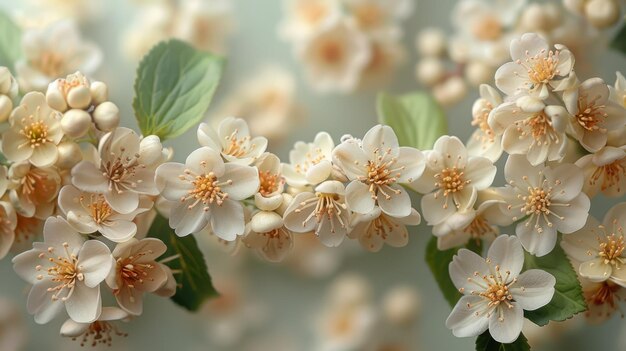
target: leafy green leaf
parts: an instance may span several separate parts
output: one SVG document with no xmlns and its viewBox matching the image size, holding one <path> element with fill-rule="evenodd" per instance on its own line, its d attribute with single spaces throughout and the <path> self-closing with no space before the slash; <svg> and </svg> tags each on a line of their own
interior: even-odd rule
<svg viewBox="0 0 626 351">
<path fill-rule="evenodd" d="M 157 238 L 163 241 L 169 247 L 163 257 L 167 257 L 178 255 L 179 257 L 166 263 L 173 271 L 179 271 L 182 273 L 175 275 L 178 284 L 178 288 L 172 300 L 179 305 L 191 311 L 197 311 L 206 299 L 219 295 L 213 286 L 202 252 L 198 248 L 195 238 L 191 235 L 183 237 L 178 237 L 170 227 L 167 219 L 158 214 L 150 229 L 149 236 Z"/>
<path fill-rule="evenodd" d="M 580 283 L 577 278 L 577 275 L 561 247 L 558 244 L 551 253 L 542 257 L 536 257 L 526 253 L 524 266 L 525 270 L 530 269 L 541 269 L 551 274 L 556 278 L 555 293 L 549 304 L 535 311 L 525 311 L 525 317 L 541 327 L 551 321 L 562 321 L 571 318 L 576 314 L 585 311 L 587 308 Z"/>
<path fill-rule="evenodd" d="M 624 23 L 619 30 L 616 35 L 611 42 L 610 45 L 612 48 L 626 55 L 626 23 Z"/>
<path fill-rule="evenodd" d="M 523 334 L 520 334 L 518 338 L 512 343 L 508 344 L 503 344 L 498 342 L 492 338 L 488 330 L 476 338 L 476 351 L 529 351 L 530 349 L 527 339 Z"/>
<path fill-rule="evenodd" d="M 394 130 L 398 137 L 400 145 L 413 147 L 424 150 L 432 148 L 436 140 L 442 135 L 446 134 L 448 129 L 446 117 L 441 108 L 431 96 L 423 92 L 416 92 L 396 97 L 383 93 L 379 94 L 377 101 L 377 111 L 380 123 L 391 126 Z"/>
<path fill-rule="evenodd" d="M 0 66 L 5 66 L 13 70 L 15 62 L 20 58 L 22 53 L 21 48 L 21 30 L 11 19 L 7 14 L 0 12 Z"/>
<path fill-rule="evenodd" d="M 437 237 L 432 236 L 427 245 L 425 257 L 427 263 L 445 298 L 451 306 L 455 305 L 462 295 L 454 285 L 449 275 L 449 264 L 458 250 L 457 248 L 442 251 L 437 248 Z"/>
<path fill-rule="evenodd" d="M 156 45 L 140 62 L 135 83 L 135 96 L 133 102 L 133 108 L 141 130 L 144 135 L 154 134 L 164 140 L 178 136 L 201 121 L 211 101 L 221 76 L 224 64 L 223 59 L 209 53 L 197 50 L 188 44 L 178 40 L 170 40 Z"/>
</svg>

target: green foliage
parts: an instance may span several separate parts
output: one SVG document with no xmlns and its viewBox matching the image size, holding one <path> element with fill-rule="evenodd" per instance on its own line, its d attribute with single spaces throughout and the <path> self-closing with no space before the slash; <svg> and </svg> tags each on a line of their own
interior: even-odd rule
<svg viewBox="0 0 626 351">
<path fill-rule="evenodd" d="M 610 45 L 612 48 L 622 53 L 622 54 L 626 55 L 626 23 L 623 23 L 621 27 L 611 42 Z"/>
<path fill-rule="evenodd" d="M 519 334 L 521 335 L 512 343 L 508 344 L 503 344 L 498 342 L 492 338 L 488 330 L 476 338 L 476 350 L 479 351 L 529 351 L 530 347 L 526 338 L 523 334 Z"/>
<path fill-rule="evenodd" d="M 585 311 L 587 308 L 580 284 L 578 280 L 577 275 L 561 247 L 558 244 L 551 253 L 542 257 L 535 257 L 527 253 L 525 258 L 524 269 L 540 269 L 552 274 L 556 278 L 555 293 L 553 298 L 549 304 L 535 311 L 525 311 L 525 317 L 541 327 L 551 321 L 562 321 L 571 318 L 576 314 Z"/>
<path fill-rule="evenodd" d="M 221 76 L 224 64 L 223 59 L 209 53 L 197 50 L 186 43 L 178 40 L 170 40 L 156 45 L 140 62 L 134 87 L 135 91 L 133 106 L 141 131 L 145 135 L 155 134 L 163 140 L 173 138 L 180 135 L 201 121 L 211 101 Z"/>
<path fill-rule="evenodd" d="M 380 123 L 391 126 L 394 130 L 398 137 L 400 145 L 413 147 L 424 150 L 432 148 L 435 141 L 442 135 L 446 134 L 448 129 L 446 117 L 441 108 L 431 96 L 423 92 L 416 92 L 400 96 L 393 96 L 383 93 L 379 94 L 377 101 L 377 111 Z"/>
<path fill-rule="evenodd" d="M 449 264 L 458 250 L 457 248 L 441 251 L 437 247 L 437 237 L 432 236 L 427 245 L 425 257 L 427 263 L 445 299 L 451 306 L 455 305 L 462 295 L 454 285 L 449 275 Z"/>
<path fill-rule="evenodd" d="M 167 257 L 178 255 L 179 257 L 166 263 L 173 271 L 180 271 L 180 274 L 175 274 L 178 285 L 176 293 L 172 298 L 174 302 L 190 311 L 197 311 L 206 299 L 219 295 L 213 286 L 202 252 L 198 248 L 195 238 L 191 235 L 183 237 L 178 237 L 170 227 L 167 219 L 158 214 L 150 229 L 149 236 L 157 238 L 163 241 L 169 247 L 163 257 Z"/>
<path fill-rule="evenodd" d="M 21 30 L 11 19 L 7 14 L 0 12 L 0 66 L 5 66 L 14 71 L 14 63 L 20 58 L 22 53 L 21 46 Z"/>
</svg>

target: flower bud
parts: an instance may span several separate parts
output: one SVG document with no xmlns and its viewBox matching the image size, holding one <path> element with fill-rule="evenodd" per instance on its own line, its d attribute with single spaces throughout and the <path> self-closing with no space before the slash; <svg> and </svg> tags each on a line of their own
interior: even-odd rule
<svg viewBox="0 0 626 351">
<path fill-rule="evenodd" d="M 141 163 L 147 165 L 151 165 L 159 161 L 163 156 L 163 147 L 158 136 L 154 135 L 150 135 L 143 138 L 140 143 L 140 159 Z"/>
<path fill-rule="evenodd" d="M 102 131 L 108 132 L 116 128 L 119 124 L 120 119 L 118 107 L 113 103 L 109 101 L 106 101 L 97 106 L 93 113 L 94 121 L 98 129 Z"/>
<path fill-rule="evenodd" d="M 46 92 L 46 101 L 49 106 L 54 109 L 61 112 L 65 112 L 68 108 L 67 103 L 65 97 L 60 88 L 60 79 L 58 79 L 50 83 Z"/>
<path fill-rule="evenodd" d="M 98 81 L 96 81 L 91 83 L 90 90 L 92 102 L 96 105 L 102 104 L 103 102 L 108 101 L 108 87 L 105 83 Z"/>
<path fill-rule="evenodd" d="M 417 80 L 422 84 L 427 86 L 431 86 L 435 84 L 441 80 L 445 74 L 445 68 L 443 64 L 440 59 L 427 57 L 418 62 L 416 66 L 415 73 Z"/>
<path fill-rule="evenodd" d="M 89 107 L 91 103 L 91 96 L 90 89 L 86 85 L 81 85 L 70 89 L 67 95 L 67 103 L 70 108 L 77 109 L 85 109 Z"/>
<path fill-rule="evenodd" d="M 465 82 L 462 77 L 454 76 L 439 84 L 433 88 L 433 95 L 438 102 L 443 105 L 448 106 L 453 105 L 457 103 L 464 98 L 467 93 L 467 87 Z"/>
<path fill-rule="evenodd" d="M 65 141 L 67 142 L 62 142 L 57 146 L 58 150 L 58 159 L 56 164 L 59 168 L 64 169 L 70 169 L 75 165 L 82 160 L 82 153 L 77 143 L 69 141 Z"/>
<path fill-rule="evenodd" d="M 0 67 L 0 94 L 6 95 L 10 95 L 11 97 L 15 97 L 16 92 L 17 94 L 16 88 L 17 88 L 15 80 L 7 67 Z"/>
<path fill-rule="evenodd" d="M 76 109 L 72 109 L 64 113 L 64 114 L 61 120 L 61 127 L 64 134 L 71 138 L 78 138 L 84 135 L 88 132 L 92 122 L 89 113 L 83 110 Z"/>
<path fill-rule="evenodd" d="M 6 121 L 9 117 L 11 113 L 13 108 L 13 104 L 11 100 L 8 96 L 4 95 L 0 95 L 0 123 L 2 123 Z"/>
<path fill-rule="evenodd" d="M 494 75 L 494 71 L 492 67 L 485 63 L 481 61 L 472 61 L 468 63 L 465 69 L 465 76 L 467 80 L 472 86 L 477 87 L 481 84 L 487 83 L 492 80 Z"/>
<path fill-rule="evenodd" d="M 250 225 L 252 231 L 259 233 L 266 233 L 279 228 L 283 226 L 283 220 L 281 216 L 274 212 L 264 211 L 260 211 L 251 218 Z"/>
<path fill-rule="evenodd" d="M 441 56 L 445 53 L 446 47 L 446 38 L 444 33 L 440 29 L 436 28 L 426 28 L 419 33 L 416 39 L 416 47 L 418 51 L 421 55 L 428 56 Z"/>
<path fill-rule="evenodd" d="M 619 6 L 615 0 L 591 0 L 587 2 L 586 1 L 584 9 L 587 20 L 594 26 L 598 28 L 605 28 L 613 25 L 619 20 L 620 14 Z"/>
<path fill-rule="evenodd" d="M 538 3 L 530 3 L 524 10 L 521 16 L 520 21 L 520 25 L 523 30 L 528 31 L 545 31 L 550 29 L 549 23 L 550 25 L 549 19 L 546 13 L 545 13 L 542 5 Z"/>
</svg>

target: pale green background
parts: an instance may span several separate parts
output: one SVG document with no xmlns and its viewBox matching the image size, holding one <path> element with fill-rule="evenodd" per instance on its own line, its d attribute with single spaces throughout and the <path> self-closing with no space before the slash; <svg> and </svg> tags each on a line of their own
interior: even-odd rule
<svg viewBox="0 0 626 351">
<path fill-rule="evenodd" d="M 360 136 L 376 122 L 375 105 L 376 90 L 346 95 L 318 94 L 303 82 L 302 70 L 293 57 L 290 44 L 278 39 L 276 27 L 282 15 L 281 2 L 274 0 L 235 0 L 234 17 L 237 28 L 230 42 L 227 69 L 217 93 L 216 102 L 225 96 L 239 83 L 267 64 L 280 65 L 292 71 L 298 79 L 297 96 L 308 112 L 308 121 L 294 130 L 288 137 L 287 143 L 279 148 L 269 148 L 285 158 L 289 147 L 296 140 L 311 140 L 318 130 L 327 130 L 337 140 L 344 132 Z M 473 339 L 457 339 L 443 326 L 450 309 L 441 296 L 423 260 L 424 245 L 431 235 L 425 226 L 420 226 L 412 235 L 410 245 L 401 249 L 384 248 L 380 253 L 355 255 L 341 266 L 340 272 L 356 271 L 371 279 L 378 293 L 395 284 L 413 284 L 421 290 L 423 308 L 419 325 L 414 334 L 414 341 L 423 350 L 473 350 Z M 299 347 L 293 350 L 308 350 L 312 340 L 310 322 L 323 297 L 329 279 L 305 280 L 278 265 L 254 264 L 249 269 L 250 282 L 247 287 L 257 299 L 269 303 L 272 331 L 267 338 L 292 338 Z M 207 343 L 204 323 L 200 317 L 185 312 L 167 300 L 148 296 L 143 316 L 124 328 L 131 336 L 115 343 L 113 350 L 221 350 Z M 112 100 L 120 107 L 125 125 L 135 127 L 131 105 L 134 65 L 122 56 L 118 45 L 137 8 L 124 0 L 106 1 L 104 16 L 85 29 L 85 35 L 99 43 L 104 49 L 105 60 L 98 77 L 109 84 Z M 404 41 L 409 53 L 408 60 L 386 89 L 396 94 L 420 88 L 414 79 L 413 66 L 416 60 L 413 44 L 416 30 L 428 26 L 449 27 L 449 13 L 454 0 L 419 1 L 415 14 L 404 24 L 406 36 Z M 622 320 L 615 318 L 601 327 L 588 327 L 584 331 L 566 335 L 566 340 L 570 351 L 594 349 L 617 350 L 618 335 L 623 329 Z M 59 320 L 45 326 L 36 326 L 29 315 L 24 317 L 29 321 L 30 342 L 27 350 L 68 350 L 81 349 L 76 343 L 63 342 L 57 335 Z M 0 264 L 0 295 L 17 301 L 25 313 L 25 284 L 13 273 L 9 259 L 5 258 Z M 470 101 L 477 95 L 474 91 L 465 103 L 449 110 L 450 133 L 466 139 L 470 132 Z M 598 75 L 613 83 L 615 70 L 626 70 L 624 58 L 613 52 L 599 58 Z M 197 146 L 194 131 L 190 131 L 172 144 L 178 161 Z M 5 10 L 16 7 L 15 0 L 0 0 L 0 4 Z"/>
</svg>

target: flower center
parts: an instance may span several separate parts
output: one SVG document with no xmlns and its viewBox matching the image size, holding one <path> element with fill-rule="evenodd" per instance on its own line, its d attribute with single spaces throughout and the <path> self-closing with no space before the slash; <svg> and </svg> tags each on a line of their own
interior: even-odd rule
<svg viewBox="0 0 626 351">
<path fill-rule="evenodd" d="M 453 167 L 447 167 L 443 169 L 440 173 L 435 174 L 435 180 L 436 178 L 435 186 L 440 189 L 440 192 L 443 192 L 443 196 L 447 198 L 443 206 L 444 209 L 447 209 L 448 205 L 448 196 L 454 194 L 463 190 L 465 186 L 471 183 L 471 180 L 464 180 L 464 171 L 455 166 Z M 459 207 L 461 205 L 454 199 L 455 206 Z M 439 194 L 437 192 L 436 196 Z"/>
<path fill-rule="evenodd" d="M 46 75 L 50 77 L 55 77 L 62 76 L 65 70 L 65 60 L 64 56 L 58 53 L 49 51 L 43 53 L 40 57 L 39 61 L 34 64 L 37 68 Z"/>
<path fill-rule="evenodd" d="M 476 137 L 483 143 L 493 143 L 495 139 L 495 133 L 488 123 L 488 117 L 493 107 L 491 103 L 484 101 L 484 106 L 478 113 L 474 115 L 472 120 L 471 125 L 479 128 L 483 133 L 483 135 Z"/>
<path fill-rule="evenodd" d="M 606 129 L 601 127 L 608 115 L 605 111 L 605 105 L 598 104 L 599 96 L 594 97 L 592 100 L 588 100 L 587 94 L 582 94 L 578 99 L 577 106 L 578 104 L 578 112 L 575 116 L 577 123 L 587 131 L 599 131 L 603 133 L 607 133 Z"/>
<path fill-rule="evenodd" d="M 468 282 L 472 282 L 482 289 L 469 292 L 473 295 L 479 296 L 488 301 L 487 307 L 497 307 L 504 304 L 507 308 L 513 308 L 512 302 L 515 300 L 509 290 L 510 286 L 517 282 L 517 278 L 512 279 L 511 281 L 507 283 L 510 277 L 511 272 L 507 270 L 503 276 L 499 265 L 495 265 L 492 269 L 491 266 L 492 262 L 488 257 L 485 261 L 490 267 L 490 274 L 482 276 L 480 280 L 475 278 L 480 276 L 479 272 L 474 272 L 472 276 L 468 277 Z M 503 311 L 501 309 L 499 318 L 502 322 L 504 318 Z M 459 292 L 464 293 L 464 289 L 462 287 Z M 480 312 L 475 312 L 478 317 Z M 488 317 L 491 311 L 487 311 Z"/>
<path fill-rule="evenodd" d="M 83 194 L 79 197 L 79 201 L 85 209 L 87 209 L 93 219 L 97 224 L 101 224 L 106 221 L 109 216 L 114 212 L 107 202 L 102 194 L 92 194 L 89 199 L 88 203 L 85 202 L 86 198 Z"/>
<path fill-rule="evenodd" d="M 56 301 L 60 298 L 63 302 L 70 298 L 74 290 L 77 281 L 83 281 L 84 277 L 80 270 L 80 268 L 77 264 L 78 260 L 77 256 L 69 252 L 69 243 L 63 243 L 64 252 L 65 256 L 54 256 L 54 247 L 49 247 L 46 252 L 41 252 L 37 258 L 47 260 L 50 266 L 46 270 L 51 281 L 57 284 L 55 287 L 48 288 L 47 291 L 53 293 L 51 297 L 52 301 Z M 44 275 L 40 274 L 36 276 L 36 280 L 44 280 Z M 42 271 L 43 266 L 38 264 L 35 268 L 36 271 Z M 68 290 L 67 294 L 63 297 L 59 295 L 66 289 Z"/>
<path fill-rule="evenodd" d="M 48 127 L 43 121 L 39 120 L 35 120 L 35 116 L 31 115 L 28 117 L 28 121 L 25 117 L 21 122 L 25 125 L 23 129 L 19 132 L 29 140 L 25 145 L 29 145 L 32 149 L 46 143 L 47 142 L 52 142 L 52 140 L 48 138 Z M 37 107 L 37 116 L 40 111 L 40 107 Z"/>
<path fill-rule="evenodd" d="M 474 25 L 472 27 L 472 32 L 475 37 L 483 41 L 492 41 L 497 39 L 501 37 L 502 31 L 502 25 L 499 19 L 492 16 L 483 16 L 479 21 L 475 21 Z"/>
<path fill-rule="evenodd" d="M 15 230 L 15 243 L 19 243 L 26 242 L 31 243 L 31 235 L 35 237 L 39 231 L 41 230 L 40 226 L 42 221 L 33 217 L 24 217 L 17 213 L 17 224 Z"/>
<path fill-rule="evenodd" d="M 354 9 L 354 14 L 361 28 L 372 28 L 376 27 L 382 23 L 384 19 L 383 14 L 381 10 L 377 5 L 373 4 L 364 4 L 359 6 Z"/>
<path fill-rule="evenodd" d="M 374 161 L 367 161 L 366 168 L 367 175 L 363 177 L 359 177 L 359 180 L 363 181 L 369 185 L 369 190 L 373 199 L 377 199 L 380 192 L 387 200 L 391 199 L 392 194 L 398 194 L 402 191 L 389 187 L 397 182 L 397 181 L 405 167 L 393 168 L 393 165 L 397 162 L 397 158 L 392 158 L 385 161 L 383 156 L 377 156 Z"/>
<path fill-rule="evenodd" d="M 598 255 L 604 259 L 604 264 L 618 265 L 623 263 L 624 260 L 621 256 L 624 250 L 624 238 L 622 234 L 618 236 L 614 233 L 609 234 L 611 235 L 605 236 L 604 241 L 598 237 L 599 246 L 599 250 Z M 621 227 L 619 227 L 618 231 L 622 232 Z"/>
<path fill-rule="evenodd" d="M 268 171 L 259 171 L 259 176 L 260 184 L 259 193 L 263 196 L 268 196 L 272 194 L 277 191 L 280 184 L 279 174 L 272 174 Z"/>
<path fill-rule="evenodd" d="M 221 183 L 213 171 L 206 174 L 199 175 L 195 174 L 190 170 L 186 169 L 184 174 L 178 177 L 182 180 L 188 181 L 193 185 L 193 189 L 189 190 L 187 194 L 181 198 L 181 202 L 189 200 L 196 200 L 187 207 L 191 209 L 199 203 L 201 203 L 205 205 L 204 211 L 208 211 L 209 209 L 208 205 L 215 203 L 220 206 L 228 197 L 228 193 L 224 192 L 221 187 L 225 185 L 233 185 L 232 179 Z M 202 165 L 205 166 L 206 162 L 202 160 Z"/>
<path fill-rule="evenodd" d="M 311 213 L 302 223 L 304 228 L 308 222 L 314 218 L 318 225 L 325 219 L 330 220 L 331 233 L 335 233 L 336 229 L 335 219 L 341 228 L 346 228 L 347 224 L 341 217 L 344 211 L 347 210 L 347 206 L 339 201 L 340 199 L 339 195 L 332 193 L 325 193 L 317 192 L 315 197 L 308 199 L 301 203 L 299 207 L 294 210 L 297 214 L 304 210 L 313 206 L 315 206 L 314 210 Z"/>
<path fill-rule="evenodd" d="M 105 344 L 110 347 L 112 346 L 113 336 L 118 336 L 125 337 L 129 335 L 122 332 L 109 322 L 105 321 L 95 321 L 90 324 L 87 330 L 83 333 L 81 343 L 80 341 L 81 348 L 88 344 L 94 347 L 100 344 Z M 77 340 L 77 337 L 73 337 L 72 340 Z"/>
<path fill-rule="evenodd" d="M 321 148 L 316 147 L 306 153 L 304 162 L 299 163 L 295 164 L 294 167 L 295 171 L 300 174 L 306 174 L 306 173 L 310 167 L 316 165 L 327 158 L 324 155 Z"/>
<path fill-rule="evenodd" d="M 154 253 L 150 250 L 146 251 L 140 252 L 125 258 L 118 259 L 117 264 L 118 277 L 122 279 L 122 287 L 113 291 L 115 295 L 119 294 L 121 288 L 126 287 L 132 291 L 140 285 L 143 284 L 146 279 L 151 280 L 150 271 L 155 268 L 155 265 L 151 263 L 138 263 L 137 261 L 146 255 Z M 131 293 L 129 298 L 131 302 L 135 302 L 134 294 Z"/>
<path fill-rule="evenodd" d="M 300 17 L 307 23 L 312 26 L 313 26 L 320 22 L 326 16 L 328 12 L 328 8 L 321 3 L 317 2 L 305 2 L 300 4 L 297 11 Z"/>
<path fill-rule="evenodd" d="M 602 181 L 601 190 L 603 191 L 613 187 L 617 185 L 617 192 L 621 194 L 621 185 L 620 183 L 621 177 L 626 177 L 626 166 L 623 164 L 626 160 L 626 159 L 617 160 L 613 162 L 596 168 L 589 181 L 590 185 L 595 185 L 602 176 Z"/>
<path fill-rule="evenodd" d="M 523 63 L 520 59 L 516 62 L 527 69 L 528 77 L 533 84 L 533 88 L 541 84 L 547 83 L 556 76 L 560 74 L 559 70 L 557 69 L 559 62 L 559 51 L 557 50 L 553 51 L 551 50 L 546 53 L 545 49 L 542 50 L 534 56 L 530 56 L 527 52 Z"/>
<path fill-rule="evenodd" d="M 89 84 L 86 77 L 81 74 L 70 74 L 64 79 L 60 79 L 58 87 L 62 94 L 67 97 L 67 95 L 71 89 L 80 86 L 87 86 L 88 88 Z"/>
<path fill-rule="evenodd" d="M 133 181 L 132 179 L 135 175 L 138 169 L 146 168 L 146 166 L 138 162 L 140 155 L 137 153 L 133 155 L 125 155 L 127 150 L 123 147 L 120 150 L 120 155 L 116 157 L 112 153 L 113 161 L 103 162 L 101 167 L 103 172 L 103 175 L 109 179 L 109 190 L 114 191 L 121 194 L 127 187 L 135 188 L 141 180 Z"/>
<path fill-rule="evenodd" d="M 553 187 L 548 185 L 548 179 L 542 179 L 540 186 L 534 186 L 530 184 L 528 176 L 521 177 L 527 183 L 526 194 L 518 194 L 517 198 L 521 200 L 521 204 L 515 207 L 519 207 L 522 215 L 528 217 L 524 226 L 530 226 L 534 220 L 534 227 L 540 235 L 544 230 L 540 222 L 541 218 L 545 221 L 548 227 L 552 227 L 554 225 L 550 219 L 551 215 L 563 221 L 566 217 L 557 215 L 552 209 L 555 207 L 569 207 L 570 203 L 552 203 Z M 554 180 L 554 185 L 561 185 L 561 180 Z M 507 209 L 511 210 L 514 206 L 509 205 Z M 512 220 L 517 221 L 519 217 L 515 216 Z M 543 178 L 543 172 L 540 176 Z"/>
<path fill-rule="evenodd" d="M 608 304 L 612 308 L 616 308 L 617 302 L 621 298 L 616 294 L 621 288 L 620 286 L 607 280 L 601 283 L 599 287 L 587 294 L 587 301 L 595 305 L 601 305 Z"/>
<path fill-rule="evenodd" d="M 477 215 L 474 219 L 468 226 L 463 229 L 464 232 L 470 234 L 471 238 L 478 240 L 482 238 L 487 235 L 492 235 L 496 236 L 497 234 L 494 229 L 485 218 L 481 215 Z"/>
<path fill-rule="evenodd" d="M 227 155 L 239 158 L 244 156 L 250 153 L 256 148 L 256 144 L 250 144 L 251 138 L 250 136 L 246 136 L 239 138 L 237 136 L 238 130 L 235 130 L 233 133 L 225 138 L 227 142 L 227 146 L 223 148 L 222 152 Z"/>
<path fill-rule="evenodd" d="M 338 42 L 330 40 L 323 44 L 320 49 L 320 55 L 323 60 L 327 63 L 332 64 L 337 63 L 341 61 L 344 54 L 343 46 Z"/>
</svg>

